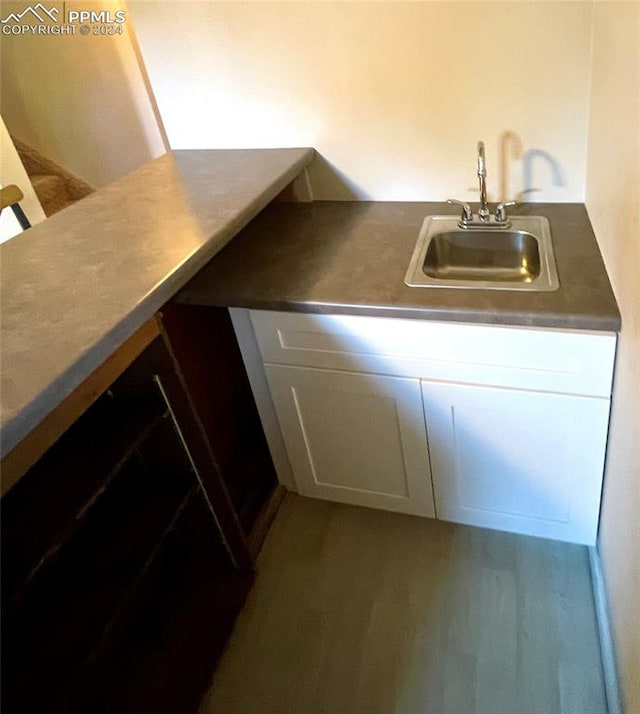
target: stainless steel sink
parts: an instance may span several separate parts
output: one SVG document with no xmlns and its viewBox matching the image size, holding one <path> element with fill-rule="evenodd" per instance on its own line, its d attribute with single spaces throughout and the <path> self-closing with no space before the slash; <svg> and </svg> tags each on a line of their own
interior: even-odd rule
<svg viewBox="0 0 640 714">
<path fill-rule="evenodd" d="M 433 287 L 538 291 L 552 291 L 558 289 L 559 283 L 553 251 L 549 221 L 543 216 L 511 216 L 509 228 L 493 224 L 476 228 L 460 228 L 456 216 L 428 216 L 424 222 L 404 282 L 411 287 Z"/>
</svg>

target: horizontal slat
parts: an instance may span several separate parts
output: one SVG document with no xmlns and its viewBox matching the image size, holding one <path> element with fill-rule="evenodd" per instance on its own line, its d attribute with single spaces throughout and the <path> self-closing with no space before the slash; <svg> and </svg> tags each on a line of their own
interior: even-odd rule
<svg viewBox="0 0 640 714">
<path fill-rule="evenodd" d="M 593 396 L 610 398 L 616 342 L 616 334 L 439 322 L 346 315 L 331 315 L 251 311 L 251 319 L 263 360 L 267 363 L 306 366 L 468 383 Z"/>
</svg>

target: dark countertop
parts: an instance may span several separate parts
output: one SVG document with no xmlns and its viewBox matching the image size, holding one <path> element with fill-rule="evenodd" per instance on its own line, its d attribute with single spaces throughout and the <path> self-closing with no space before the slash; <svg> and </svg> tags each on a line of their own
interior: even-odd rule
<svg viewBox="0 0 640 714">
<path fill-rule="evenodd" d="M 513 215 L 541 215 L 549 217 L 560 284 L 558 292 L 531 292 L 407 287 L 403 280 L 425 215 L 452 214 L 451 206 L 440 203 L 337 202 L 293 203 L 270 205 L 258 216 L 178 294 L 178 300 L 183 303 L 306 312 L 354 314 L 569 329 L 619 331 L 620 315 L 585 207 L 581 204 L 528 204 L 512 210 Z"/>
<path fill-rule="evenodd" d="M 173 151 L 147 164 L 0 246 L 2 269 L 1 302 L 2 371 L 1 452 L 4 456 L 189 280 L 312 161 L 314 149 L 284 149 Z"/>
</svg>

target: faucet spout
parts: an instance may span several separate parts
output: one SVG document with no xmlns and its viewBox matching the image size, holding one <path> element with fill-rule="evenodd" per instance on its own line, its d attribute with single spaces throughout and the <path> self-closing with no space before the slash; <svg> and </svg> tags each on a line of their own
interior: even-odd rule
<svg viewBox="0 0 640 714">
<path fill-rule="evenodd" d="M 477 145 L 478 157 L 477 163 L 478 165 L 478 176 L 486 176 L 485 155 L 485 149 L 483 141 L 479 141 Z"/>
<path fill-rule="evenodd" d="M 480 141 L 477 144 L 477 175 L 479 180 L 480 196 L 480 203 L 477 218 L 468 203 L 449 198 L 448 203 L 461 206 L 462 212 L 458 225 L 463 229 L 473 229 L 477 228 L 484 229 L 490 224 L 495 227 L 507 228 L 511 225 L 505 210 L 508 206 L 517 205 L 512 201 L 504 201 L 497 206 L 495 216 L 493 218 L 487 201 L 486 178 L 487 172 L 486 167 L 484 142 Z"/>
<path fill-rule="evenodd" d="M 482 221 L 489 221 L 491 213 L 487 202 L 486 185 L 486 168 L 484 143 L 479 140 L 477 147 L 478 154 L 477 161 L 477 174 L 479 179 L 480 197 L 480 205 L 478 213 L 479 219 Z"/>
</svg>

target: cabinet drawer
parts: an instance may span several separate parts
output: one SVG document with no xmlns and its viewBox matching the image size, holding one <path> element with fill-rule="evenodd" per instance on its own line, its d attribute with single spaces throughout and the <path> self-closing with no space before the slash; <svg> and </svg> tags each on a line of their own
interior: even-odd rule
<svg viewBox="0 0 640 714">
<path fill-rule="evenodd" d="M 303 314 L 268 311 L 250 311 L 251 322 L 264 363 L 305 366 L 477 384 L 604 397 L 610 397 L 616 341 L 615 333 L 580 332 L 483 325 L 344 315 Z"/>
</svg>

